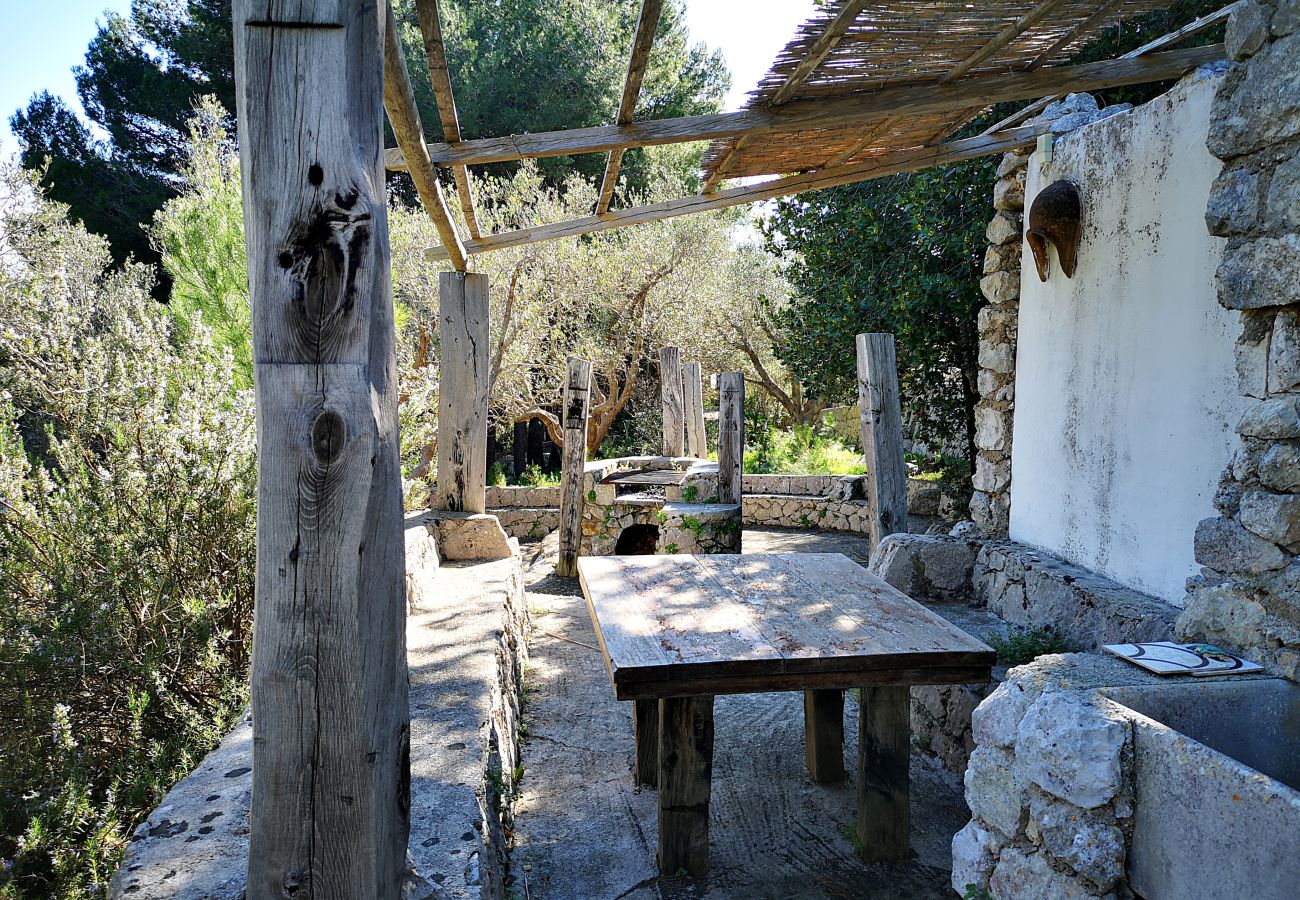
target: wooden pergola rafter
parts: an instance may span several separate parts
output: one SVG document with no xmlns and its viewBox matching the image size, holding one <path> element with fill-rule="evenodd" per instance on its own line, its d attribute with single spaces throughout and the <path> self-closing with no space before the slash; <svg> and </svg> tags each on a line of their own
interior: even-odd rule
<svg viewBox="0 0 1300 900">
<path fill-rule="evenodd" d="M 663 0 L 643 0 L 616 120 L 617 124 L 623 126 L 631 124 L 653 44 L 656 29 L 661 15 Z M 615 188 L 625 148 L 617 148 L 610 151 L 602 181 L 596 209 L 597 216 L 608 212 Z"/>
</svg>

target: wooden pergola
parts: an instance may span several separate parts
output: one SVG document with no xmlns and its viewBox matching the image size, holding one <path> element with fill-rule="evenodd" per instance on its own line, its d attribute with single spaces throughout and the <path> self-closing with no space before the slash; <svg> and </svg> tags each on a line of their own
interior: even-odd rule
<svg viewBox="0 0 1300 900">
<path fill-rule="evenodd" d="M 1102 26 L 1166 4 L 1160 0 L 927 0 L 837 0 L 803 26 L 740 112 L 637 121 L 637 101 L 664 0 L 643 0 L 616 120 L 601 127 L 466 139 L 459 128 L 437 0 L 414 0 L 444 140 L 429 142 L 418 112 L 389 0 L 234 0 L 235 51 L 259 434 L 256 636 L 253 672 L 254 769 L 248 898 L 394 898 L 400 895 L 409 820 L 409 744 L 405 652 L 405 575 L 393 308 L 389 268 L 385 168 L 408 170 L 442 243 L 429 253 L 452 264 L 440 283 L 443 395 L 440 401 L 439 504 L 451 513 L 481 512 L 486 414 L 487 279 L 468 272 L 474 254 L 753 202 L 1032 145 L 1045 126 L 1019 123 L 1059 94 L 1170 79 L 1224 55 L 1221 46 L 1166 50 L 1176 40 L 1224 19 L 1226 9 L 1122 58 L 1074 66 L 1061 64 Z M 596 152 L 609 154 L 595 210 L 587 217 L 498 234 L 482 234 L 468 170 L 489 163 Z M 612 209 L 622 156 L 631 147 L 709 140 L 703 192 L 643 207 Z M 1039 103 L 974 137 L 949 138 L 993 103 L 1039 98 Z M 459 234 L 441 188 L 439 168 L 454 179 L 467 233 Z M 768 175 L 776 180 L 720 190 L 725 179 Z M 384 110 L 398 142 L 396 150 L 382 147 Z"/>
</svg>

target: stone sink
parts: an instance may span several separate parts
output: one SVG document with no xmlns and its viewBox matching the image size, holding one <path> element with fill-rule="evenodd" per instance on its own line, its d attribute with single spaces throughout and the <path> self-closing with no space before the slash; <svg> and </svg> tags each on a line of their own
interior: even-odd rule
<svg viewBox="0 0 1300 900">
<path fill-rule="evenodd" d="M 1104 689 L 1099 693 L 1120 705 L 1134 727 L 1134 822 L 1128 864 L 1129 886 L 1144 900 L 1250 897 L 1254 900 L 1295 900 L 1300 888 L 1300 685 L 1278 679 L 1253 679 L 1240 681 L 1180 682 Z"/>
</svg>

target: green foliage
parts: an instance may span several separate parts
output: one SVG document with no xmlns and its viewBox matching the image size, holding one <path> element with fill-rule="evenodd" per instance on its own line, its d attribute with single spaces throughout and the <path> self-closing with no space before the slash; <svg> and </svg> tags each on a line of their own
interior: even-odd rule
<svg viewBox="0 0 1300 900">
<path fill-rule="evenodd" d="M 200 321 L 211 330 L 215 348 L 233 356 L 235 381 L 239 388 L 252 388 L 251 318 L 238 158 L 223 124 L 227 114 L 213 97 L 204 97 L 188 127 L 190 142 L 181 175 L 185 186 L 156 214 L 150 236 L 173 283 L 168 309 L 190 330 Z"/>
<path fill-rule="evenodd" d="M 786 336 L 776 351 L 788 368 L 800 375 L 806 392 L 835 401 L 852 402 L 856 399 L 855 334 L 888 331 L 895 334 L 901 394 L 906 419 L 914 437 L 941 446 L 963 432 L 972 435 L 978 361 L 977 310 L 982 301 L 978 285 L 986 243 L 984 233 L 991 211 L 994 161 L 974 161 L 807 194 L 779 201 L 763 229 L 770 249 L 791 254 L 788 276 L 795 287 L 794 298 L 774 315 Z"/>
<path fill-rule="evenodd" d="M 698 487 L 695 485 L 688 485 L 683 489 L 682 496 L 683 501 L 687 503 L 694 503 L 698 495 Z"/>
<path fill-rule="evenodd" d="M 1025 664 L 1043 655 L 1074 652 L 1078 649 L 1073 643 L 1049 628 L 1038 628 L 1024 631 L 1013 630 L 1005 637 L 995 635 L 987 639 L 987 643 L 997 654 L 999 663 L 1009 666 Z"/>
<path fill-rule="evenodd" d="M 987 889 L 972 883 L 973 884 L 967 884 L 963 893 L 962 900 L 992 900 L 992 896 Z"/>
<path fill-rule="evenodd" d="M 701 521 L 692 516 L 687 515 L 682 517 L 682 525 L 689 530 L 698 542 L 704 527 Z"/>
<path fill-rule="evenodd" d="M 764 420 L 754 422 L 746 427 L 747 445 L 743 459 L 743 471 L 747 474 L 864 474 L 866 470 L 860 453 L 850 449 L 837 439 L 813 426 L 798 425 L 786 430 L 777 429 Z"/>
<path fill-rule="evenodd" d="M 672 554 L 674 555 L 679 553 L 679 546 L 675 543 L 669 543 L 665 548 L 665 552 L 668 554 Z"/>
<path fill-rule="evenodd" d="M 218 352 L 201 321 L 183 330 L 151 296 L 152 281 L 146 269 L 133 265 L 114 271 L 106 242 L 67 222 L 66 208 L 34 195 L 32 180 L 7 169 L 0 192 L 11 199 L 0 212 L 0 656 L 0 860 L 0 897 L 100 897 L 131 829 L 221 736 L 244 703 L 253 591 L 255 485 L 252 398 L 230 380 L 231 358 Z"/>
<path fill-rule="evenodd" d="M 494 461 L 488 468 L 486 481 L 489 486 L 502 487 L 506 486 L 507 480 L 504 469 L 499 462 Z"/>
<path fill-rule="evenodd" d="M 908 477 L 929 482 L 959 488 L 968 486 L 972 474 L 970 462 L 965 459 L 940 453 L 925 455 L 905 453 L 906 461 L 916 467 L 916 472 Z"/>
<path fill-rule="evenodd" d="M 517 485 L 534 487 L 555 486 L 561 484 L 561 474 L 544 472 L 538 465 L 530 465 L 517 477 Z"/>
</svg>

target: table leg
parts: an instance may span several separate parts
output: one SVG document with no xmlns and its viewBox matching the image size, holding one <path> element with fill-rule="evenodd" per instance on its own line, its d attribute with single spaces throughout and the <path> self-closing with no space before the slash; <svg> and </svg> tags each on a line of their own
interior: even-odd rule
<svg viewBox="0 0 1300 900">
<path fill-rule="evenodd" d="M 905 859 L 910 853 L 910 776 L 909 772 L 910 688 L 906 686 L 879 686 L 861 688 L 858 770 L 858 833 L 861 845 L 861 857 L 866 862 Z"/>
<path fill-rule="evenodd" d="M 712 695 L 663 699 L 659 703 L 659 819 L 658 862 L 661 875 L 671 877 L 683 870 L 694 877 L 708 872 L 709 858 L 708 824 L 714 732 Z"/>
<path fill-rule="evenodd" d="M 634 700 L 635 784 L 655 787 L 658 783 L 659 729 L 659 700 Z"/>
<path fill-rule="evenodd" d="M 844 725 L 843 710 L 844 700 L 843 691 L 838 689 L 804 691 L 805 745 L 806 766 L 813 781 L 820 783 L 837 783 L 843 781 L 845 776 L 843 760 Z"/>
</svg>

